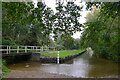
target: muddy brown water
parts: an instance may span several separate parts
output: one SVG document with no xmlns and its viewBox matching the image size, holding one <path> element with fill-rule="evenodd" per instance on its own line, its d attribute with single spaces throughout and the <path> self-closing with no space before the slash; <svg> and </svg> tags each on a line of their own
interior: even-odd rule
<svg viewBox="0 0 120 80">
<path fill-rule="evenodd" d="M 89 78 L 93 77 L 91 78 L 97 78 L 95 77 L 102 78 L 100 77 L 105 78 L 107 77 L 112 78 L 110 77 L 114 78 L 118 77 L 119 72 L 118 74 L 118 72 L 120 64 L 110 61 L 105 59 L 99 58 L 94 57 L 87 53 L 85 53 L 71 60 L 61 64 L 52 64 L 36 62 L 29 61 L 25 61 L 15 64 L 8 65 L 9 68 L 13 70 L 26 71 L 39 71 L 41 70 L 48 73 L 52 73 L 61 74 L 69 76 L 78 77 Z"/>
</svg>

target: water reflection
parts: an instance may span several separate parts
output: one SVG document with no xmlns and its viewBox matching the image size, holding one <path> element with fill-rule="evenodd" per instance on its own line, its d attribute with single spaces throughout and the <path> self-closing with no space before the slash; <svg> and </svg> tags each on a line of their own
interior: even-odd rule
<svg viewBox="0 0 120 80">
<path fill-rule="evenodd" d="M 99 58 L 92 57 L 91 58 L 89 54 L 86 53 L 70 61 L 74 62 L 70 64 L 65 64 L 67 63 L 56 65 L 58 64 L 45 65 L 42 67 L 41 68 L 43 71 L 51 73 L 64 74 L 69 76 L 80 77 L 117 77 L 118 75 L 118 64 L 111 61 Z"/>
<path fill-rule="evenodd" d="M 23 62 L 16 64 L 9 65 L 9 68 L 15 70 L 19 70 L 23 71 L 21 70 L 28 71 L 37 71 L 42 70 L 49 73 L 63 74 L 65 75 L 77 77 L 117 77 L 118 75 L 118 64 L 114 62 L 104 59 L 93 57 L 95 56 L 89 57 L 91 56 L 87 53 L 84 53 L 84 54 L 74 59 L 69 61 L 62 64 L 45 64 L 38 62 L 30 62 L 32 61 Z M 26 67 L 26 65 L 29 65 L 29 67 Z"/>
</svg>

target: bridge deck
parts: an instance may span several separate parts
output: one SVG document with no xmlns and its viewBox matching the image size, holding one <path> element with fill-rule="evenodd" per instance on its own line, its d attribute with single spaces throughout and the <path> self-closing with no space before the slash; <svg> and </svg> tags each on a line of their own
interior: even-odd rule
<svg viewBox="0 0 120 80">
<path fill-rule="evenodd" d="M 40 56 L 40 53 L 26 52 L 28 53 L 23 52 L 21 53 L 9 53 L 11 54 L 2 53 L 2 57 L 12 56 L 21 55 L 26 55 L 39 54 Z"/>
<path fill-rule="evenodd" d="M 0 54 L 2 54 L 2 57 L 10 56 L 19 55 L 31 55 L 32 53 L 36 54 L 40 54 L 40 52 L 47 51 L 49 51 L 51 49 L 55 50 L 55 47 L 50 47 L 44 46 L 46 47 L 40 46 L 18 46 L 4 45 L 0 45 L 1 49 L 0 47 Z"/>
</svg>

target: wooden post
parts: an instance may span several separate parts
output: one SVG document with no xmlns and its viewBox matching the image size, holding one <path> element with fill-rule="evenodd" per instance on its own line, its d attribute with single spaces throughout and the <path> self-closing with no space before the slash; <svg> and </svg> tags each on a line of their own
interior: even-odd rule
<svg viewBox="0 0 120 80">
<path fill-rule="evenodd" d="M 7 55 L 8 53 L 8 45 L 7 47 Z"/>
<path fill-rule="evenodd" d="M 47 47 L 47 52 L 49 48 L 50 47 Z"/>
<path fill-rule="evenodd" d="M 29 52 L 32 50 L 32 46 L 28 46 L 30 47 L 30 51 Z"/>
<path fill-rule="evenodd" d="M 10 47 L 12 46 L 9 46 L 9 54 L 10 52 Z"/>
<path fill-rule="evenodd" d="M 36 47 L 36 52 L 37 50 L 37 45 Z"/>
<path fill-rule="evenodd" d="M 46 47 L 46 52 L 47 50 L 47 45 Z"/>
<path fill-rule="evenodd" d="M 34 45 L 33 47 L 33 52 L 34 50 Z"/>
<path fill-rule="evenodd" d="M 42 52 L 43 50 L 43 45 L 42 47 Z"/>
<path fill-rule="evenodd" d="M 32 46 L 32 50 L 34 50 L 34 46 Z"/>
<path fill-rule="evenodd" d="M 27 51 L 27 46 L 25 46 L 25 54 Z"/>
<path fill-rule="evenodd" d="M 17 46 L 17 53 L 19 53 L 19 46 Z"/>
</svg>

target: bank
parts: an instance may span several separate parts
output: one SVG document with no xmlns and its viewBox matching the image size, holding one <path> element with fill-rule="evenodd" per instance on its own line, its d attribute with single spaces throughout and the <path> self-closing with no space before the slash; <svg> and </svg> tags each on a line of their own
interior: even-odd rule
<svg viewBox="0 0 120 80">
<path fill-rule="evenodd" d="M 5 60 L 8 65 L 11 64 L 18 63 L 22 61 L 36 61 L 42 63 L 57 63 L 57 52 L 59 51 L 49 51 L 46 53 L 47 52 L 41 53 L 35 53 L 34 52 L 32 53 L 27 54 L 25 53 L 20 54 L 22 53 L 16 54 L 8 54 L 10 55 L 5 54 L 2 56 L 4 60 Z M 66 50 L 68 51 L 60 51 L 60 54 L 59 63 L 62 63 L 69 60 L 74 58 L 86 52 L 86 50 L 68 50 L 70 51 Z M 49 76 L 50 74 L 49 78 L 51 75 L 52 79 L 54 76 L 56 78 L 61 77 L 65 78 L 67 76 L 62 75 L 52 74 L 48 73 Z M 11 76 L 11 74 L 15 74 L 13 73 L 17 72 L 22 74 L 22 72 L 21 72 L 18 70 L 19 71 L 11 70 L 11 73 L 9 70 L 10 74 L 5 78 L 14 77 L 15 77 L 15 75 Z M 41 71 L 41 72 L 38 73 L 40 74 L 48 74 L 46 73 L 45 73 Z M 25 72 L 26 74 L 30 72 Z M 50 54 L 55 54 L 53 55 Z M 35 72 L 34 72 L 33 73 L 37 73 Z M 32 75 L 32 73 L 30 74 Z M 35 77 L 37 77 L 36 75 Z M 56 53 L 53 53 L 54 52 Z M 17 78 L 17 75 L 16 76 Z M 43 76 L 44 78 L 44 75 Z"/>
<path fill-rule="evenodd" d="M 68 51 L 62 51 L 58 54 L 60 55 L 59 59 L 59 63 L 62 63 L 69 60 L 81 55 L 87 51 L 85 50 L 76 50 L 70 51 L 72 50 Z M 46 52 L 42 53 L 41 52 L 40 60 L 39 61 L 43 63 L 57 63 L 57 59 L 58 59 L 57 55 L 57 51 L 53 51 L 55 52 L 48 52 L 44 53 Z"/>
<path fill-rule="evenodd" d="M 58 56 L 56 55 L 58 55 L 58 51 L 46 51 L 48 52 L 43 52 L 39 53 L 35 52 L 27 53 L 15 53 L 17 54 L 13 53 L 9 54 L 5 54 L 1 57 L 3 57 L 3 59 L 5 59 L 8 64 L 12 64 L 17 63 L 21 61 L 35 61 L 43 63 L 57 63 Z M 74 58 L 86 52 L 85 48 L 84 50 L 73 50 L 59 51 L 59 63 L 62 63 L 69 60 Z"/>
</svg>

